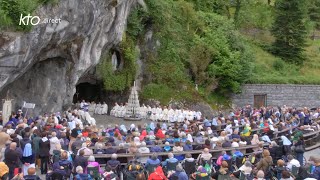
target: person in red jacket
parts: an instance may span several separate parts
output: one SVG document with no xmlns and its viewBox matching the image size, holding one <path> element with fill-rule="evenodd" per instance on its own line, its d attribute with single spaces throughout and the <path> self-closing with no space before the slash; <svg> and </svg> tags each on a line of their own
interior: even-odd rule
<svg viewBox="0 0 320 180">
<path fill-rule="evenodd" d="M 158 166 L 154 172 L 150 174 L 149 178 L 147 179 L 150 180 L 168 180 L 168 179 L 164 174 L 163 170 L 161 166 Z"/>
<path fill-rule="evenodd" d="M 164 139 L 165 138 L 165 134 L 162 133 L 164 132 L 160 129 L 158 129 L 155 135 L 157 137 L 161 139 Z"/>
</svg>

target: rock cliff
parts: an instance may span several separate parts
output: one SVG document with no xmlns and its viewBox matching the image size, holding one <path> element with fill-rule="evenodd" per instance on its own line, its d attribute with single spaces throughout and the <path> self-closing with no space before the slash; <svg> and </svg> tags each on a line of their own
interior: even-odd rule
<svg viewBox="0 0 320 180">
<path fill-rule="evenodd" d="M 20 107 L 23 101 L 36 103 L 36 109 L 34 113 L 59 111 L 64 107 L 70 106 L 74 95 L 76 91 L 76 85 L 82 76 L 96 66 L 100 59 L 101 53 L 108 50 L 120 42 L 126 26 L 126 21 L 132 7 L 139 3 L 143 5 L 143 1 L 139 0 L 61 0 L 57 5 L 47 5 L 39 8 L 34 14 L 43 20 L 46 18 L 61 19 L 61 22 L 56 24 L 42 23 L 34 26 L 30 32 L 26 33 L 1 32 L 0 37 L 0 98 L 4 98 L 9 90 L 10 98 L 14 99 L 14 108 Z"/>
</svg>

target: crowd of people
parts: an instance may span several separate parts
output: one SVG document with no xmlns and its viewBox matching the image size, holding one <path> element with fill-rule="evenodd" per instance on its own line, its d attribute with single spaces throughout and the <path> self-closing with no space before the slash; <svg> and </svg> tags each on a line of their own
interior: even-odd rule
<svg viewBox="0 0 320 180">
<path fill-rule="evenodd" d="M 320 156 L 310 158 L 306 163 L 304 159 L 305 146 L 303 134 L 320 129 L 318 120 L 320 109 L 311 110 L 307 108 L 298 109 L 286 107 L 270 107 L 254 108 L 248 106 L 225 113 L 220 112 L 210 119 L 195 113 L 191 114 L 185 113 L 182 120 L 163 122 L 152 122 L 144 124 L 118 125 L 97 126 L 93 120 L 88 121 L 86 107 L 84 103 L 81 109 L 70 110 L 61 114 L 55 113 L 42 115 L 32 118 L 24 117 L 22 111 L 12 114 L 8 122 L 0 126 L 0 146 L 1 152 L 0 175 L 1 179 L 41 179 L 36 173 L 37 168 L 41 174 L 46 175 L 46 179 L 75 179 L 79 180 L 92 179 L 143 179 L 157 180 L 172 179 L 184 180 L 193 179 L 229 179 L 233 178 L 246 179 L 270 179 L 275 177 L 279 179 L 320 179 Z M 152 120 L 160 121 L 164 119 L 156 118 Z M 164 110 L 159 107 L 164 117 Z"/>
</svg>

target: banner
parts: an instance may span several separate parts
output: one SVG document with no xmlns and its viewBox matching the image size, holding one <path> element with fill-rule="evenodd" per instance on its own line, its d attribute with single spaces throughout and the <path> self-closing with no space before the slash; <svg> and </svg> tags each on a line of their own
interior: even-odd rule
<svg viewBox="0 0 320 180">
<path fill-rule="evenodd" d="M 11 115 L 12 109 L 12 105 L 11 101 L 13 100 L 5 100 L 3 105 L 2 116 L 3 121 L 3 125 L 7 123 Z"/>
<path fill-rule="evenodd" d="M 27 103 L 25 101 L 22 107 L 23 108 L 30 109 L 34 109 L 35 105 L 34 103 Z"/>
</svg>

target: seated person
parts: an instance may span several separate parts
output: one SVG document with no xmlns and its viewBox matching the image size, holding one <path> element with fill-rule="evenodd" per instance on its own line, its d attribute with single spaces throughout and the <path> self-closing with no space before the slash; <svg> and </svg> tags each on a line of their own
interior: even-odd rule
<svg viewBox="0 0 320 180">
<path fill-rule="evenodd" d="M 119 178 L 118 177 L 115 172 L 112 171 L 110 167 L 106 166 L 105 171 L 102 176 L 103 176 L 104 180 L 105 179 L 115 180 Z"/>
<path fill-rule="evenodd" d="M 190 141 L 191 140 L 187 140 L 184 146 L 183 147 L 183 151 L 192 151 L 193 149 L 193 147 Z"/>
<path fill-rule="evenodd" d="M 248 161 L 246 161 L 239 169 L 239 171 L 233 172 L 233 174 L 235 177 L 239 177 L 240 176 L 240 172 L 241 172 L 246 176 L 250 175 L 249 176 L 252 174 L 252 164 Z"/>
<path fill-rule="evenodd" d="M 89 174 L 85 174 L 83 171 L 83 168 L 81 166 L 77 166 L 76 169 L 77 176 L 76 174 L 75 179 L 76 180 L 85 180 L 83 179 L 88 180 L 92 180 L 91 176 Z"/>
<path fill-rule="evenodd" d="M 175 163 L 179 161 L 175 158 L 174 157 L 173 153 L 169 153 L 168 155 L 168 159 L 167 159 L 163 162 L 162 163 L 163 166 L 167 166 L 168 163 Z"/>
<path fill-rule="evenodd" d="M 165 142 L 165 144 L 164 148 L 163 148 L 165 152 L 167 152 L 171 151 L 172 148 L 171 147 L 169 143 L 170 142 Z"/>
<path fill-rule="evenodd" d="M 179 179 L 177 180 L 189 180 L 188 176 L 184 170 L 181 164 L 178 164 L 176 167 L 176 171 L 169 172 L 168 174 L 168 178 L 171 179 L 171 177 L 175 177 Z"/>
<path fill-rule="evenodd" d="M 120 161 L 117 160 L 117 153 L 116 155 L 115 153 L 111 155 L 111 159 L 107 161 L 107 166 L 111 168 L 112 169 L 113 169 L 119 166 L 120 165 L 121 165 Z"/>
<path fill-rule="evenodd" d="M 101 174 L 103 173 L 103 170 L 101 168 L 99 163 L 95 161 L 95 157 L 93 156 L 89 156 L 88 160 L 88 164 L 86 169 L 85 172 L 87 172 L 88 167 L 98 167 L 100 175 Z"/>
<path fill-rule="evenodd" d="M 261 170 L 260 169 L 257 173 L 256 178 L 257 176 L 256 180 L 265 180 L 265 175 L 263 171 Z"/>
<path fill-rule="evenodd" d="M 229 167 L 228 163 L 226 161 L 222 161 L 221 166 L 218 172 L 213 173 L 212 176 L 213 179 L 218 179 L 219 175 L 226 175 L 230 174 Z"/>
<path fill-rule="evenodd" d="M 111 143 L 110 142 L 106 144 L 107 149 L 106 147 L 105 152 L 105 154 L 113 154 L 117 152 L 117 149 L 113 148 Z"/>
<path fill-rule="evenodd" d="M 161 162 L 160 161 L 157 157 L 157 156 L 155 153 L 153 154 L 152 155 L 147 161 L 145 165 L 146 169 L 149 165 L 155 166 L 160 165 Z"/>
<path fill-rule="evenodd" d="M 61 158 L 58 163 L 59 163 L 59 166 L 63 167 L 63 171 L 65 171 L 65 175 L 63 176 L 68 177 L 70 176 L 72 171 L 73 165 L 72 161 L 68 160 L 68 153 L 65 151 L 64 150 L 61 154 Z"/>
<path fill-rule="evenodd" d="M 202 164 L 206 161 L 210 161 L 212 157 L 212 154 L 210 153 L 208 148 L 204 148 L 203 152 L 201 153 L 197 159 L 197 162 L 200 164 Z"/>
<path fill-rule="evenodd" d="M 191 175 L 193 179 L 204 178 L 209 176 L 208 172 L 207 171 L 203 166 L 199 166 L 196 171 L 196 172 Z"/>
<path fill-rule="evenodd" d="M 300 167 L 300 163 L 297 159 L 293 159 L 295 158 L 291 155 L 288 155 L 287 159 L 288 157 L 288 162 L 286 168 L 287 166 L 287 169 L 291 171 L 292 170 L 292 166 Z"/>
<path fill-rule="evenodd" d="M 277 162 L 277 164 L 275 168 L 274 169 L 275 172 L 274 172 L 277 178 L 277 179 L 281 179 L 282 177 L 282 171 L 286 169 L 285 166 L 285 162 L 281 159 L 280 158 Z"/>
<path fill-rule="evenodd" d="M 34 167 L 30 167 L 29 169 L 28 167 L 27 173 L 28 171 L 28 175 L 25 175 L 24 178 L 26 180 L 41 180 L 39 176 L 35 175 L 36 173 L 36 169 Z"/>
<path fill-rule="evenodd" d="M 159 180 L 157 179 L 162 180 L 167 180 L 167 177 L 165 175 L 161 166 L 158 166 L 153 173 L 151 173 L 148 179 L 151 180 Z"/>
</svg>

